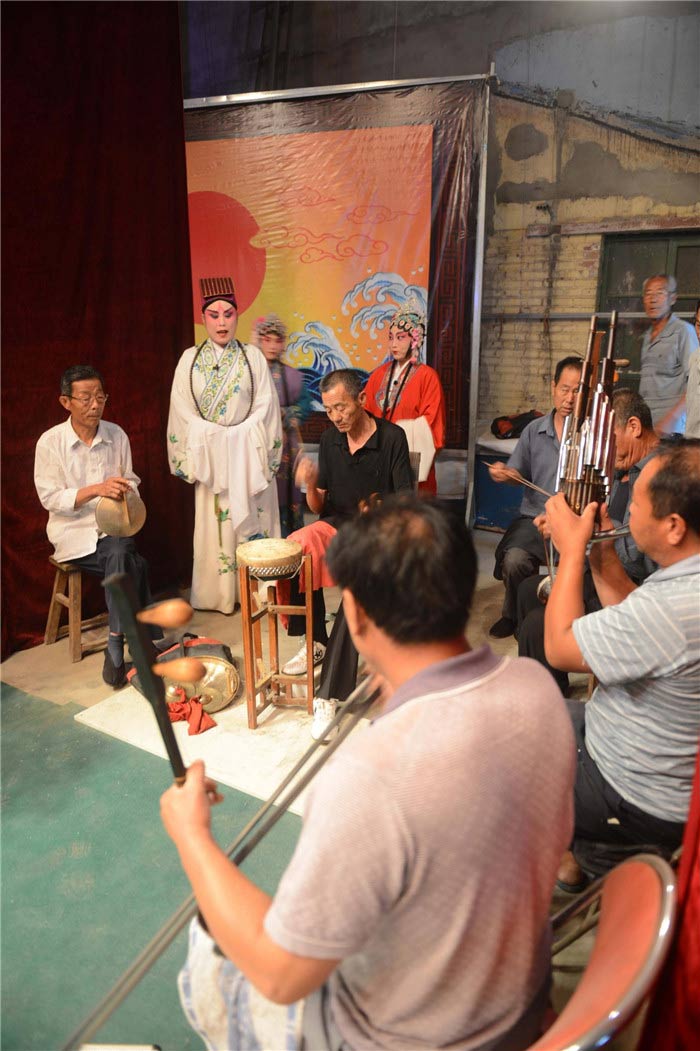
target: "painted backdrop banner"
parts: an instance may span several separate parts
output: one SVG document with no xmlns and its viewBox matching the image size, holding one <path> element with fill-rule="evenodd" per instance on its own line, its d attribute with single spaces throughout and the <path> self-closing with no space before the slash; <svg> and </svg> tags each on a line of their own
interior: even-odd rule
<svg viewBox="0 0 700 1051">
<path fill-rule="evenodd" d="M 255 103 L 186 112 L 188 189 L 194 317 L 200 320 L 199 278 L 210 276 L 232 276 L 239 301 L 239 338 L 249 340 L 257 317 L 274 311 L 285 321 L 289 333 L 285 361 L 305 372 L 320 411 L 318 383 L 323 374 L 338 368 L 354 367 L 366 376 L 387 357 L 388 321 L 396 308 L 411 300 L 429 319 L 422 357 L 439 370 L 445 389 L 453 429 L 447 441 L 465 445 L 469 320 L 465 315 L 472 270 L 476 167 L 481 129 L 483 81 L 270 103 Z M 205 338 L 203 325 L 195 324 L 195 341 Z M 309 438 L 318 433 L 318 420 L 306 427 Z"/>
</svg>

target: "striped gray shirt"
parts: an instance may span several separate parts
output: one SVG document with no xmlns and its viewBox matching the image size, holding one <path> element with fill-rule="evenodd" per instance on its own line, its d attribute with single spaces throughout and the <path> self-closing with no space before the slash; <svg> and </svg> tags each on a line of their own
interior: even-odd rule
<svg viewBox="0 0 700 1051">
<path fill-rule="evenodd" d="M 586 745 L 603 776 L 625 799 L 651 815 L 679 823 L 687 819 L 700 729 L 700 555 L 695 555 L 655 572 L 624 601 L 574 621 L 573 631 L 583 657 L 600 683 L 586 707 Z"/>
</svg>

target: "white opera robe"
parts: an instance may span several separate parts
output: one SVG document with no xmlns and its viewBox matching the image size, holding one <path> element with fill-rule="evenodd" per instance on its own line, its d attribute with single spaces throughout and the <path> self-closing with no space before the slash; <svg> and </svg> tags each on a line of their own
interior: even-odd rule
<svg viewBox="0 0 700 1051">
<path fill-rule="evenodd" d="M 282 445 L 282 426 L 279 402 L 267 362 L 257 347 L 231 342 L 223 350 L 206 341 L 198 355 L 196 346 L 185 351 L 177 366 L 173 382 L 168 423 L 168 457 L 171 473 L 195 485 L 194 559 L 190 602 L 196 608 L 231 613 L 238 598 L 236 551 L 238 544 L 257 537 L 280 537 L 280 524 L 275 476 L 280 464 Z"/>
</svg>

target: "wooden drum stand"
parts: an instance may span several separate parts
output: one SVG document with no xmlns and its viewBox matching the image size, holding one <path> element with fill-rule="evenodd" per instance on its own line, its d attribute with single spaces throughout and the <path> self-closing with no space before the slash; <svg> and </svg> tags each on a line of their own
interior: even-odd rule
<svg viewBox="0 0 700 1051">
<path fill-rule="evenodd" d="M 248 729 L 257 729 L 259 715 L 270 705 L 285 707 L 305 707 L 309 715 L 313 712 L 314 678 L 312 612 L 312 569 L 311 554 L 302 555 L 300 546 L 293 541 L 275 540 L 256 540 L 239 546 L 237 553 L 239 574 Z M 306 614 L 307 675 L 286 675 L 280 672 L 278 620 L 279 614 L 292 615 Z M 294 577 L 298 571 L 304 582 L 304 605 L 278 604 L 273 580 Z M 268 662 L 264 663 L 260 621 L 267 617 L 268 639 Z M 306 684 L 306 702 L 292 696 L 292 687 Z M 289 554 L 280 557 L 280 545 L 289 545 Z M 268 552 L 273 544 L 276 550 L 271 556 Z M 259 590 L 259 583 L 263 584 L 266 594 Z"/>
</svg>

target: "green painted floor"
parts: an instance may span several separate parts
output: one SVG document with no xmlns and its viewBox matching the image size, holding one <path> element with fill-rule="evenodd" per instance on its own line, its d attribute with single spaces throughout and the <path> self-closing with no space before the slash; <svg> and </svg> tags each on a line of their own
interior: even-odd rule
<svg viewBox="0 0 700 1051">
<path fill-rule="evenodd" d="M 161 826 L 158 810 L 159 797 L 170 781 L 166 762 L 74 722 L 78 705 L 55 705 L 3 684 L 1 698 L 2 746 L 2 1051 L 53 1051 L 61 1046 L 189 893 L 175 850 Z M 165 1051 L 189 1051 L 203 1046 L 181 1016 L 174 980 L 186 949 L 184 931 L 136 990 L 91 1040 L 96 1043 L 157 1044 Z M 301 819 L 287 813 L 245 864 L 246 872 L 269 893 L 273 891 L 293 849 Z M 214 812 L 214 830 L 220 843 L 226 847 L 260 804 L 258 800 L 226 787 L 224 801 Z"/>
</svg>

